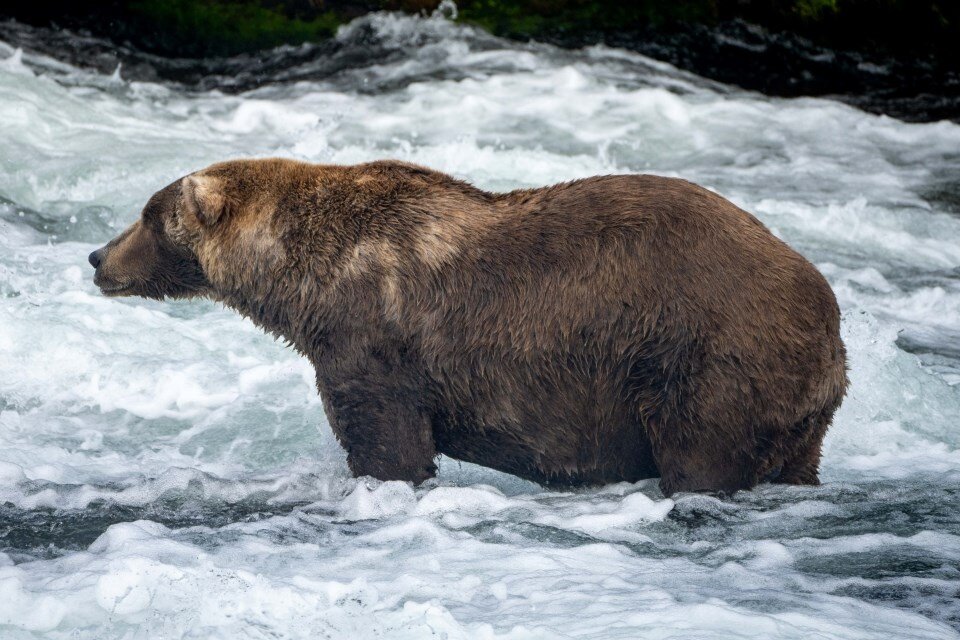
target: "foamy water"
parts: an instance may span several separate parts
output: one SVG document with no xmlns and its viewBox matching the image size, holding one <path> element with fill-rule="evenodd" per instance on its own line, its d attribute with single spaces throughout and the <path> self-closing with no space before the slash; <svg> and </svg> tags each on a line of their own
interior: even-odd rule
<svg viewBox="0 0 960 640">
<path fill-rule="evenodd" d="M 0 442 L 0 638 L 743 638 L 954 638 L 960 625 L 960 130 L 954 123 L 907 124 L 821 99 L 774 100 L 711 83 L 641 56 L 604 47 L 570 52 L 506 42 L 441 20 L 373 16 L 350 25 L 338 36 L 345 50 L 381 52 L 332 72 L 307 59 L 276 73 L 278 83 L 241 95 L 191 91 L 89 72 L 0 43 Z M 766 486 L 724 500 L 692 494 L 665 500 L 653 481 L 559 494 L 486 469 L 442 458 L 439 479 L 422 488 L 352 478 L 322 412 L 309 364 L 238 317 L 210 303 L 104 299 L 92 284 L 86 255 L 134 219 L 152 192 L 180 176 L 223 158 L 274 155 L 341 164 L 391 157 L 422 163 L 492 189 L 534 186 L 600 173 L 645 172 L 683 176 L 716 190 L 754 213 L 825 272 L 840 299 L 853 386 L 826 440 L 821 488 Z"/>
</svg>

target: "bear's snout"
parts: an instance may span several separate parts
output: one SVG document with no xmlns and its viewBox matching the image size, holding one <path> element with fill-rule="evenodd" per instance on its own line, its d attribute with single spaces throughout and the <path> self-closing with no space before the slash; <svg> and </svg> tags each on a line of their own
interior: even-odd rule
<svg viewBox="0 0 960 640">
<path fill-rule="evenodd" d="M 102 262 L 103 256 L 105 252 L 106 247 L 103 247 L 90 253 L 88 257 L 89 262 L 95 269 L 99 267 Z"/>
<path fill-rule="evenodd" d="M 105 294 L 109 295 L 114 294 L 126 288 L 130 283 L 131 278 L 122 260 L 118 260 L 114 254 L 115 240 L 88 254 L 88 261 L 95 270 L 93 278 L 94 284 Z"/>
</svg>

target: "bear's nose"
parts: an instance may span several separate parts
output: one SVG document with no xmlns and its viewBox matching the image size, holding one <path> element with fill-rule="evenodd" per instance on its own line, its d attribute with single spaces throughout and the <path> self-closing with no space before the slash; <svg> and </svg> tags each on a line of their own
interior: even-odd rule
<svg viewBox="0 0 960 640">
<path fill-rule="evenodd" d="M 95 269 L 98 268 L 101 263 L 102 259 L 102 253 L 103 249 L 101 248 L 89 254 L 88 258 L 89 262 Z"/>
</svg>

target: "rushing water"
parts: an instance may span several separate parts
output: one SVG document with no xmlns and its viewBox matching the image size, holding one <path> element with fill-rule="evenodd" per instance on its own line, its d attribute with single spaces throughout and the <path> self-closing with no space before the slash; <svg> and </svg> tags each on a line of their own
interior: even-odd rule
<svg viewBox="0 0 960 640">
<path fill-rule="evenodd" d="M 446 21 L 377 15 L 352 23 L 322 56 L 309 48 L 278 50 L 265 64 L 234 60 L 234 75 L 271 73 L 274 81 L 242 94 L 126 80 L 123 71 L 99 73 L 0 43 L 0 635 L 4 638 L 743 638 L 958 638 L 960 611 L 960 126 L 952 123 L 908 124 L 821 99 L 777 100 L 711 83 L 638 55 L 603 47 L 572 51 L 502 41 Z M 766 486 L 725 499 L 690 494 L 665 500 L 654 481 L 558 493 L 479 467 L 441 459 L 439 480 L 422 488 L 353 478 L 325 420 L 308 363 L 240 318 L 211 303 L 105 299 L 94 288 L 85 255 L 134 219 L 151 192 L 186 173 L 227 157 L 273 155 L 344 164 L 391 156 L 436 167 L 493 190 L 540 185 L 605 172 L 648 172 L 683 176 L 715 189 L 754 213 L 824 271 L 840 301 L 853 385 L 826 441 L 821 488 Z"/>
</svg>

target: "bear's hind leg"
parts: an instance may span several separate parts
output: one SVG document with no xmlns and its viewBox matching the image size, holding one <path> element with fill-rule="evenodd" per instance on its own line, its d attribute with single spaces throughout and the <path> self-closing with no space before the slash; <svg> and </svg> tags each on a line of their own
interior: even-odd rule
<svg viewBox="0 0 960 640">
<path fill-rule="evenodd" d="M 781 474 L 771 481 L 778 484 L 819 485 L 819 469 L 822 441 L 832 420 L 833 410 L 816 414 L 801 421 L 790 430 L 796 439 L 791 452 L 784 458 Z"/>
<path fill-rule="evenodd" d="M 681 429 L 672 429 L 667 438 L 660 437 L 654 447 L 654 455 L 661 474 L 660 487 L 666 497 L 678 492 L 701 492 L 732 493 L 738 490 L 752 488 L 757 482 L 755 462 L 749 453 L 737 448 L 731 449 L 730 443 L 701 441 L 707 430 L 701 430 L 698 437 L 692 433 L 686 433 Z"/>
</svg>

